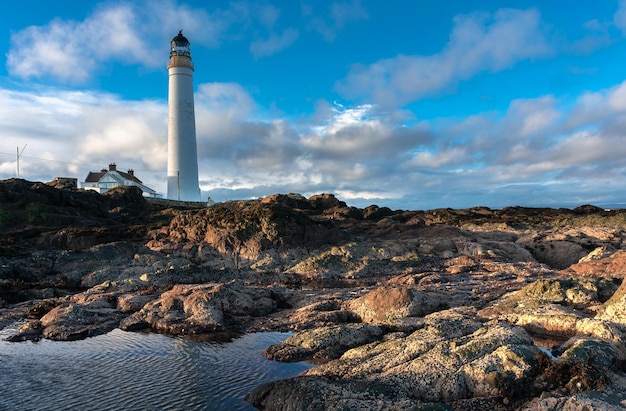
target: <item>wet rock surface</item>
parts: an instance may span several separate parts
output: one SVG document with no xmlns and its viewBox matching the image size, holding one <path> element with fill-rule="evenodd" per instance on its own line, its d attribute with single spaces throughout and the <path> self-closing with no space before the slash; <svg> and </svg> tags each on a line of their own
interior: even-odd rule
<svg viewBox="0 0 626 411">
<path fill-rule="evenodd" d="M 131 188 L 116 189 L 104 196 L 89 192 L 58 189 L 45 184 L 12 179 L 0 182 L 0 328 L 19 324 L 10 341 L 48 339 L 71 340 L 91 337 L 117 328 L 209 337 L 214 332 L 290 331 L 294 333 L 282 343 L 268 347 L 263 354 L 275 361 L 310 361 L 317 365 L 299 377 L 264 384 L 246 398 L 259 409 L 364 409 L 521 410 L 622 409 L 626 407 L 626 286 L 623 282 L 626 264 L 626 211 L 584 206 L 573 209 L 485 208 L 406 211 L 374 206 L 357 209 L 326 193 L 307 198 L 296 194 L 276 195 L 257 200 L 222 203 L 208 208 L 186 209 L 175 204 L 151 203 Z"/>
</svg>

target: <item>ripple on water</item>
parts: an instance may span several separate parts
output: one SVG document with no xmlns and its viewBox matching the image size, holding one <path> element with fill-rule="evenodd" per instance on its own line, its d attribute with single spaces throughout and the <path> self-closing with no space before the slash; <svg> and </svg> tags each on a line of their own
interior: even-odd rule
<svg viewBox="0 0 626 411">
<path fill-rule="evenodd" d="M 253 408 L 242 399 L 244 395 L 263 382 L 295 375 L 312 366 L 304 363 L 287 364 L 268 361 L 260 354 L 264 348 L 288 338 L 288 334 L 271 332 L 244 335 L 229 342 L 216 342 L 198 341 L 155 334 L 134 333 L 115 330 L 108 334 L 80 341 L 68 342 L 44 341 L 16 343 L 0 342 L 0 409 L 41 410 L 117 410 L 122 409 L 145 410 L 177 410 L 184 409 L 207 410 L 244 410 Z"/>
</svg>

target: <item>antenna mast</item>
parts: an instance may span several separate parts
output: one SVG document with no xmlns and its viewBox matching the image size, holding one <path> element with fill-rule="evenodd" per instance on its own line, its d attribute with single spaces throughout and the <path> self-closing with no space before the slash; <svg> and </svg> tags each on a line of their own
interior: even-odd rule
<svg viewBox="0 0 626 411">
<path fill-rule="evenodd" d="M 25 149 L 27 145 L 26 143 L 25 145 L 20 152 L 19 147 L 18 145 L 17 147 L 16 154 L 17 152 L 16 158 L 17 178 L 21 178 L 20 177 L 19 159 Z"/>
</svg>

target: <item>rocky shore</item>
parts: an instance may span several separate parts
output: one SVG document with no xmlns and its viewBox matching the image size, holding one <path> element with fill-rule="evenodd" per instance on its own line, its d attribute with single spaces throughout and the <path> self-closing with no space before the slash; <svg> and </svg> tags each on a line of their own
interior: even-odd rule
<svg viewBox="0 0 626 411">
<path fill-rule="evenodd" d="M 352 409 L 383 410 L 618 410 L 626 407 L 626 210 L 606 210 L 587 205 L 573 209 L 525 208 L 401 211 L 375 206 L 354 209 L 328 193 L 306 198 L 296 194 L 276 195 L 256 200 L 227 202 L 196 210 L 148 202 L 133 188 L 114 189 L 106 194 L 58 189 L 46 184 L 13 179 L 0 181 L 0 328 L 20 325 L 10 341 L 46 339 L 75 340 L 106 333 L 116 328 L 209 338 L 216 333 L 242 333 L 264 331 L 293 331 L 286 341 L 266 348 L 264 354 L 274 361 L 308 361 L 317 365 L 302 375 L 257 387 L 246 399 L 260 410 L 329 410 Z"/>
</svg>

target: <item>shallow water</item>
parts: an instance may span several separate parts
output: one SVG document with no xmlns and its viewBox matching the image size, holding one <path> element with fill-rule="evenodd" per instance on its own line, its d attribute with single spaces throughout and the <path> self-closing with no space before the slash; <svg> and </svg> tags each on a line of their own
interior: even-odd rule
<svg viewBox="0 0 626 411">
<path fill-rule="evenodd" d="M 269 345 L 284 340 L 289 334 L 271 332 L 244 335 L 229 342 L 203 342 L 157 334 L 134 333 L 115 330 L 108 334 L 80 341 L 68 342 L 48 341 L 13 343 L 0 340 L 0 410 L 190 410 L 254 410 L 252 406 L 243 400 L 243 396 L 263 382 L 293 376 L 311 367 L 305 363 L 288 364 L 269 361 L 260 354 Z M 0 331 L 0 338 L 6 338 L 5 331 Z"/>
</svg>

